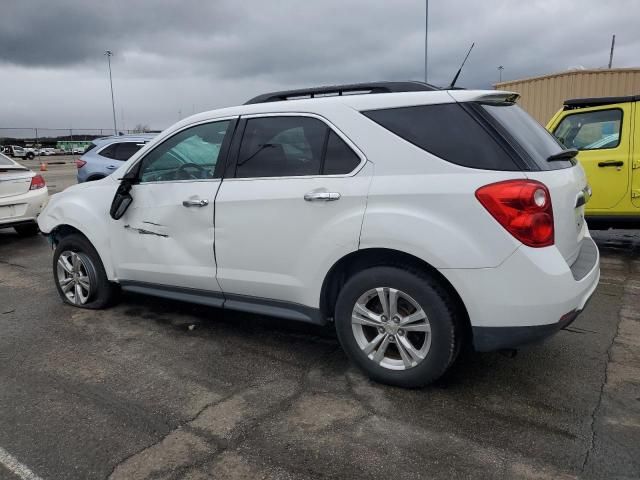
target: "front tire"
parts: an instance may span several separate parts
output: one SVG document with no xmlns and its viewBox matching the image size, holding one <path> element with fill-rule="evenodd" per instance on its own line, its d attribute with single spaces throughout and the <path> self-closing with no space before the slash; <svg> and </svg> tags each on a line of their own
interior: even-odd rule
<svg viewBox="0 0 640 480">
<path fill-rule="evenodd" d="M 426 273 L 393 266 L 380 266 L 366 269 L 355 274 L 346 282 L 338 297 L 335 313 L 336 330 L 340 342 L 350 359 L 372 379 L 385 384 L 409 388 L 421 387 L 433 382 L 443 375 L 455 358 L 460 343 L 457 313 L 454 301 L 438 279 Z"/>
<path fill-rule="evenodd" d="M 72 234 L 62 238 L 56 247 L 53 258 L 53 266 L 54 280 L 58 293 L 64 302 L 79 308 L 96 309 L 104 308 L 113 303 L 117 296 L 118 286 L 109 281 L 98 253 L 90 242 L 83 236 L 79 234 Z"/>
</svg>

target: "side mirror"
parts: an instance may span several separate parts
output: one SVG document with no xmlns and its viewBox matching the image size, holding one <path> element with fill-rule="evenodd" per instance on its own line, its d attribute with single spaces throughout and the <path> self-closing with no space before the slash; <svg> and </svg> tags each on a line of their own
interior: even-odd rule
<svg viewBox="0 0 640 480">
<path fill-rule="evenodd" d="M 116 192 L 110 208 L 110 216 L 115 220 L 119 220 L 127 210 L 133 201 L 133 197 L 131 196 L 130 191 L 136 177 L 135 173 L 128 172 L 123 178 Z"/>
</svg>

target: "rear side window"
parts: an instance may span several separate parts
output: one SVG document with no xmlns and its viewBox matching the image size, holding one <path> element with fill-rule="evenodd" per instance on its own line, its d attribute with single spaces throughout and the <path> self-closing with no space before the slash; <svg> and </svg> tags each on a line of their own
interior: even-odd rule
<svg viewBox="0 0 640 480">
<path fill-rule="evenodd" d="M 360 164 L 360 157 L 334 132 L 323 122 L 315 118 L 298 116 L 279 116 L 271 117 L 252 118 L 247 120 L 238 157 L 235 177 L 240 178 L 309 176 L 322 174 L 331 175 L 350 173 Z"/>
<path fill-rule="evenodd" d="M 620 143 L 620 134 L 623 117 L 622 110 L 618 109 L 609 109 L 607 110 L 602 110 L 570 114 L 563 118 L 554 131 L 554 136 L 564 145 L 568 148 L 575 148 L 579 150 L 594 150 L 616 148 Z"/>
<path fill-rule="evenodd" d="M 127 160 L 135 153 L 140 149 L 142 145 L 135 142 L 124 142 L 122 143 L 115 143 L 109 146 L 102 150 L 99 154 L 104 157 L 117 160 L 123 161 Z"/>
<path fill-rule="evenodd" d="M 520 169 L 506 151 L 480 123 L 477 119 L 456 103 L 427 105 L 361 112 L 367 117 L 412 144 L 449 162 L 466 167 L 491 170 L 512 171 Z"/>
</svg>

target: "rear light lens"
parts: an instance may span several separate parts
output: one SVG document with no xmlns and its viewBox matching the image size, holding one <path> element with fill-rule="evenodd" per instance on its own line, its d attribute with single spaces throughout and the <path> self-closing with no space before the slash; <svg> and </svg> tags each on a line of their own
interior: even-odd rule
<svg viewBox="0 0 640 480">
<path fill-rule="evenodd" d="M 87 162 L 81 159 L 76 159 L 75 162 L 77 169 L 79 169 L 83 167 Z"/>
<path fill-rule="evenodd" d="M 525 245 L 538 248 L 554 245 L 554 221 L 550 195 L 546 186 L 539 182 L 531 180 L 510 180 L 487 185 L 478 189 L 475 196 L 487 210 L 508 232 Z"/>
<path fill-rule="evenodd" d="M 30 190 L 35 190 L 43 188 L 47 185 L 46 184 L 44 178 L 40 175 L 38 174 L 31 178 Z"/>
</svg>

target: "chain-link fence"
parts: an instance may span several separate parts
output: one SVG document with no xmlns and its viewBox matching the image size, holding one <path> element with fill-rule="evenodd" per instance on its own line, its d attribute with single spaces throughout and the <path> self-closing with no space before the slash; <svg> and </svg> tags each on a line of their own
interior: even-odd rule
<svg viewBox="0 0 640 480">
<path fill-rule="evenodd" d="M 113 135 L 114 129 L 84 128 L 54 129 L 46 128 L 20 128 L 6 127 L 0 129 L 0 146 L 15 145 L 23 147 L 40 148 L 54 148 L 63 152 L 73 152 L 74 149 L 84 148 L 92 140 L 102 137 Z M 142 133 L 139 130 L 119 130 L 118 134 Z"/>
</svg>

